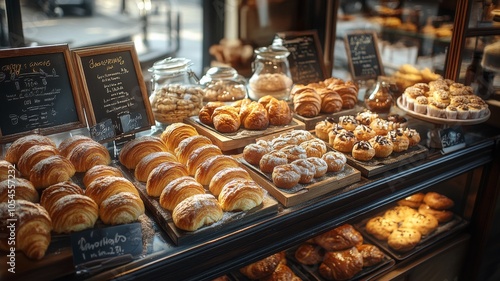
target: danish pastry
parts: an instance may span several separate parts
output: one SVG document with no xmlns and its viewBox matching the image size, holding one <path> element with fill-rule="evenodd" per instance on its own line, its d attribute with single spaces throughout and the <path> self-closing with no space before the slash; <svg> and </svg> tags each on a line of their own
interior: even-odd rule
<svg viewBox="0 0 500 281">
<path fill-rule="evenodd" d="M 377 216 L 368 220 L 365 227 L 367 232 L 375 237 L 376 239 L 381 240 L 387 240 L 387 239 L 392 232 L 398 228 L 398 223 L 392 220 L 386 218 L 382 216 Z"/>
<path fill-rule="evenodd" d="M 411 250 L 415 248 L 417 244 L 421 241 L 421 236 L 420 232 L 412 228 L 405 228 L 399 227 L 389 235 L 387 242 L 389 247 L 399 252 L 406 252 Z"/>
<path fill-rule="evenodd" d="M 437 228 L 438 224 L 438 220 L 433 216 L 429 214 L 419 213 L 417 212 L 405 218 L 402 222 L 400 227 L 407 228 L 411 228 L 415 229 L 420 232 L 421 236 L 425 236 L 433 232 Z"/>
</svg>

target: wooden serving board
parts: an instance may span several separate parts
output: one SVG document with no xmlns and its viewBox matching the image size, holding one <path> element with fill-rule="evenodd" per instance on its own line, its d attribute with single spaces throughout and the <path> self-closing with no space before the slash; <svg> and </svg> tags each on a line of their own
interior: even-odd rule
<svg viewBox="0 0 500 281">
<path fill-rule="evenodd" d="M 307 117 L 301 116 L 295 113 L 294 118 L 304 123 L 305 127 L 305 130 L 314 130 L 317 123 L 324 120 L 328 117 L 332 117 L 333 119 L 337 121 L 340 116 L 350 115 L 354 115 L 358 112 L 362 111 L 362 107 L 356 106 L 354 108 L 350 109 L 341 110 L 341 111 L 334 113 L 330 113 L 326 114 L 322 113 L 317 116 L 313 117 Z"/>
<path fill-rule="evenodd" d="M 198 116 L 192 116 L 184 119 L 184 122 L 195 127 L 198 133 L 207 137 L 224 152 L 243 148 L 247 145 L 254 142 L 256 138 L 266 136 L 273 135 L 287 131 L 297 129 L 305 129 L 305 123 L 293 118 L 290 124 L 283 126 L 270 126 L 265 130 L 252 130 L 240 129 L 234 133 L 221 133 L 217 131 L 212 127 L 200 122 Z"/>
<path fill-rule="evenodd" d="M 260 171 L 259 167 L 253 165 L 245 161 L 241 154 L 236 156 L 235 156 L 243 165 L 250 174 L 252 178 L 264 188 L 275 198 L 286 207 L 290 207 L 307 201 L 332 191 L 346 186 L 352 184 L 361 180 L 361 173 L 350 165 L 346 164 L 343 170 L 339 172 L 328 172 L 325 176 L 315 179 L 310 184 L 297 184 L 296 186 L 289 190 L 276 187 L 272 181 L 271 174 Z"/>
</svg>

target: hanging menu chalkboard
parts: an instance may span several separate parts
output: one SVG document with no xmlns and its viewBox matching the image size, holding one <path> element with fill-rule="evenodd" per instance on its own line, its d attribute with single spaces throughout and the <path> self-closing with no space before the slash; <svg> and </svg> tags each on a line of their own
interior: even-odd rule
<svg viewBox="0 0 500 281">
<path fill-rule="evenodd" d="M 113 125 L 116 136 L 148 129 L 154 124 L 154 119 L 149 101 L 146 87 L 133 43 L 92 48 L 78 49 L 73 51 L 78 68 L 84 94 L 84 100 L 88 113 L 89 124 L 92 126 L 110 119 Z"/>
<path fill-rule="evenodd" d="M 35 132 L 46 135 L 84 126 L 85 121 L 78 94 L 76 84 L 72 72 L 71 56 L 67 45 L 55 45 L 51 46 L 0 50 L 0 138 L 3 143 L 12 141 L 23 135 Z"/>
<path fill-rule="evenodd" d="M 329 77 L 326 72 L 326 69 L 324 65 L 322 49 L 316 31 L 309 31 L 297 32 L 282 32 L 277 34 L 274 40 L 274 43 L 281 44 L 287 48 L 290 52 L 288 59 L 290 65 L 290 69 L 293 81 L 296 84 L 306 84 L 319 82 Z"/>
<path fill-rule="evenodd" d="M 375 79 L 379 76 L 384 75 L 383 66 L 381 62 L 378 47 L 378 42 L 376 34 L 373 32 L 346 34 L 345 37 L 345 43 L 351 74 L 354 80 Z"/>
</svg>

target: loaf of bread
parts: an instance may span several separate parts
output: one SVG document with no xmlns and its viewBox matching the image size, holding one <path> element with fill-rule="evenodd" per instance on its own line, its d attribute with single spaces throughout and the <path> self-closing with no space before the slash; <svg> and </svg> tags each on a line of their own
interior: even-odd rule
<svg viewBox="0 0 500 281">
<path fill-rule="evenodd" d="M 213 112 L 212 117 L 214 127 L 218 132 L 225 133 L 232 133 L 237 131 L 241 127 L 241 122 L 238 109 L 232 106 L 227 105 L 216 108 Z"/>
<path fill-rule="evenodd" d="M 239 167 L 238 161 L 234 158 L 230 156 L 226 155 L 217 155 L 207 158 L 198 168 L 195 173 L 195 179 L 200 183 L 205 186 L 209 185 L 210 182 L 216 173 L 223 169 L 231 167 Z"/>
<path fill-rule="evenodd" d="M 318 269 L 321 276 L 328 280 L 347 280 L 353 277 L 363 269 L 363 258 L 355 246 L 350 248 L 345 250 L 328 252 L 326 253 L 323 261 L 320 265 Z"/>
<path fill-rule="evenodd" d="M 68 158 L 75 168 L 76 172 L 85 172 L 94 166 L 99 165 L 107 165 L 111 163 L 111 158 L 109 152 L 105 146 L 95 141 L 89 141 L 78 144 L 72 148 L 68 153 L 66 157 Z"/>
<path fill-rule="evenodd" d="M 96 202 L 99 207 L 103 201 L 113 195 L 122 192 L 130 192 L 139 195 L 137 190 L 133 184 L 128 179 L 121 177 L 115 177 L 112 176 L 108 177 L 102 177 L 98 178 L 89 184 L 89 185 L 85 190 L 85 194 Z"/>
<path fill-rule="evenodd" d="M 178 178 L 177 178 L 168 183 L 161 193 L 159 200 L 160 205 L 167 210 L 171 211 L 181 202 L 185 199 L 196 194 L 204 194 L 205 190 L 201 184 L 196 181 L 193 177 L 189 176 L 183 176 Z"/>
<path fill-rule="evenodd" d="M 23 136 L 13 142 L 7 149 L 5 156 L 5 160 L 11 163 L 16 164 L 21 156 L 27 150 L 31 147 L 37 145 L 50 145 L 56 147 L 55 143 L 49 138 L 45 136 L 37 135 L 33 134 L 31 135 Z"/>
<path fill-rule="evenodd" d="M 229 167 L 223 169 L 216 173 L 210 181 L 209 186 L 209 190 L 214 196 L 218 196 L 225 185 L 230 181 L 237 179 L 244 179 L 251 180 L 249 173 L 244 169 L 240 167 Z"/>
<path fill-rule="evenodd" d="M 351 224 L 345 224 L 319 235 L 314 238 L 314 242 L 316 243 L 328 251 L 334 251 L 345 250 L 354 247 L 363 243 L 363 237 Z"/>
<path fill-rule="evenodd" d="M 0 202 L 6 202 L 10 201 L 9 198 L 11 199 L 13 194 L 15 195 L 16 200 L 24 200 L 36 203 L 39 201 L 39 195 L 37 191 L 31 182 L 23 178 L 13 178 L 11 179 L 7 179 L 0 181 Z M 12 193 L 13 190 L 15 193 Z"/>
<path fill-rule="evenodd" d="M 24 154 L 22 154 L 17 163 L 17 167 L 23 176 L 29 177 L 31 168 L 39 162 L 44 159 L 50 156 L 57 155 L 59 154 L 58 149 L 51 145 L 36 145 L 26 150 Z"/>
<path fill-rule="evenodd" d="M 92 228 L 97 220 L 98 216 L 98 205 L 90 197 L 80 194 L 68 194 L 57 200 L 52 206 L 50 214 L 52 220 L 54 233 L 69 233 L 79 231 L 86 229 Z"/>
<path fill-rule="evenodd" d="M 14 177 L 20 177 L 21 175 L 19 171 L 15 165 L 5 160 L 0 160 L 0 181 L 1 181 Z"/>
<path fill-rule="evenodd" d="M 57 201 L 61 198 L 67 195 L 74 194 L 84 194 L 84 190 L 79 186 L 75 183 L 70 181 L 64 181 L 50 186 L 43 190 L 40 199 L 40 204 L 50 213 L 52 212 L 52 208 Z"/>
<path fill-rule="evenodd" d="M 159 152 L 154 152 L 142 158 L 138 163 L 134 171 L 134 175 L 137 180 L 142 182 L 146 182 L 149 175 L 152 170 L 157 167 L 160 163 L 167 162 L 177 162 L 177 157 L 170 152 L 166 151 Z"/>
<path fill-rule="evenodd" d="M 146 191 L 149 196 L 157 197 L 160 196 L 163 190 L 167 185 L 167 184 L 176 179 L 188 175 L 187 170 L 185 166 L 177 162 L 163 162 L 151 171 L 146 181 Z"/>
<path fill-rule="evenodd" d="M 249 264 L 243 267 L 239 270 L 243 275 L 252 280 L 258 280 L 270 275 L 276 270 L 281 263 L 286 263 L 286 259 L 285 252 L 280 252 L 269 256 L 256 262 Z"/>
<path fill-rule="evenodd" d="M 239 112 L 241 125 L 246 129 L 253 130 L 262 130 L 267 128 L 269 124 L 269 116 L 267 111 L 265 107 L 260 103 L 254 101 L 242 107 Z"/>
<path fill-rule="evenodd" d="M 191 136 L 198 135 L 198 133 L 194 127 L 188 124 L 182 123 L 174 123 L 167 126 L 160 136 L 161 139 L 165 144 L 168 150 L 169 151 L 175 154 L 175 150 L 178 146 L 181 141 L 186 138 Z"/>
<path fill-rule="evenodd" d="M 44 188 L 56 183 L 66 181 L 70 179 L 76 172 L 75 168 L 71 162 L 66 158 L 59 155 L 55 155 L 46 158 L 38 162 L 31 170 L 29 179 L 33 184 L 35 188 L 39 189 Z"/>
<path fill-rule="evenodd" d="M 187 198 L 178 204 L 174 209 L 172 213 L 172 216 L 175 226 L 186 231 L 194 231 L 204 226 L 212 224 L 222 219 L 223 215 L 223 211 L 220 206 L 216 198 L 210 194 L 197 194 Z"/>
<path fill-rule="evenodd" d="M 58 149 L 61 155 L 65 157 L 67 157 L 69 153 L 73 148 L 82 143 L 89 142 L 93 142 L 94 140 L 87 136 L 81 135 L 74 135 L 65 139 L 59 144 Z"/>
<path fill-rule="evenodd" d="M 219 202 L 223 211 L 246 211 L 258 206 L 263 202 L 264 192 L 261 186 L 257 184 L 254 180 L 244 179 L 234 179 L 223 186 L 218 197 Z"/>
<path fill-rule="evenodd" d="M 118 168 L 106 165 L 96 165 L 91 168 L 84 174 L 83 181 L 84 186 L 87 187 L 89 186 L 91 182 L 100 177 L 115 176 L 119 177 L 123 177 L 123 174 Z"/>
<path fill-rule="evenodd" d="M 111 225 L 116 225 L 130 223 L 138 220 L 141 215 L 144 214 L 145 210 L 144 204 L 141 198 L 137 194 L 129 192 L 121 192 L 110 196 L 100 203 L 99 210 L 99 216 L 103 223 Z"/>
<path fill-rule="evenodd" d="M 163 140 L 158 137 L 152 136 L 143 136 L 132 140 L 126 143 L 122 148 L 119 154 L 119 160 L 122 165 L 129 169 L 134 169 L 141 159 L 147 155 L 155 152 L 168 151 L 166 146 Z"/>
<path fill-rule="evenodd" d="M 222 155 L 222 151 L 221 150 L 218 146 L 212 144 L 199 147 L 197 148 L 192 152 L 187 161 L 186 167 L 189 175 L 194 176 L 198 167 L 200 167 L 202 163 L 203 163 L 209 158 L 216 155 Z"/>
<path fill-rule="evenodd" d="M 212 144 L 212 142 L 208 137 L 201 135 L 197 135 L 186 138 L 180 142 L 178 146 L 175 150 L 175 154 L 179 162 L 185 165 L 186 165 L 189 158 L 189 157 L 196 148 L 206 145 Z"/>
<path fill-rule="evenodd" d="M 16 200 L 15 205 L 15 211 L 7 202 L 0 203 L 0 250 L 6 251 L 10 251 L 12 246 L 8 242 L 7 238 L 12 237 L 11 228 L 8 228 L 9 223 L 12 219 L 16 219 L 15 238 L 15 247 L 16 251 L 22 251 L 29 259 L 39 260 L 43 258 L 50 244 L 51 240 L 52 222 L 49 215 L 45 209 L 38 204 L 23 200 Z"/>
</svg>

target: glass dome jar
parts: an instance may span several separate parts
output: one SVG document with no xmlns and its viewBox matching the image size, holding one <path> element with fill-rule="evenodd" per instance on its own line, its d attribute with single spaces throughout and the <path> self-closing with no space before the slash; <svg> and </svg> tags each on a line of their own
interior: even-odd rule
<svg viewBox="0 0 500 281">
<path fill-rule="evenodd" d="M 238 73 L 233 67 L 211 67 L 200 80 L 201 87 L 202 85 L 205 93 L 204 98 L 204 102 L 216 101 L 227 102 L 231 102 L 243 99 L 247 97 L 246 81 L 244 77 L 238 74 Z"/>
<path fill-rule="evenodd" d="M 203 106 L 203 98 L 204 92 L 199 84 L 196 76 L 190 67 L 192 65 L 190 60 L 183 58 L 167 58 L 154 63 L 149 70 L 152 75 L 152 93 L 150 97 L 150 101 L 154 117 L 158 124 L 170 124 L 183 121 L 183 119 L 192 116 L 197 116 L 200 110 Z"/>
<path fill-rule="evenodd" d="M 394 99 L 390 89 L 391 85 L 389 82 L 380 80 L 373 86 L 373 88 L 367 91 L 365 97 L 364 101 L 366 108 L 373 112 L 380 113 L 389 113 L 394 102 Z"/>
<path fill-rule="evenodd" d="M 288 59 L 290 53 L 284 46 L 272 45 L 271 46 L 258 48 L 254 52 L 256 56 L 252 65 L 253 74 L 249 80 L 248 87 L 248 94 L 250 99 L 257 100 L 263 96 L 270 95 L 281 100 L 288 100 L 290 95 L 290 91 L 293 84 Z"/>
</svg>

